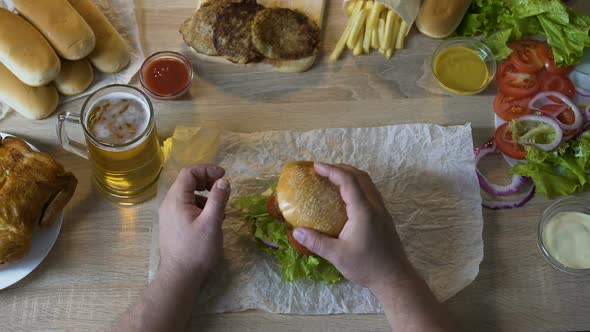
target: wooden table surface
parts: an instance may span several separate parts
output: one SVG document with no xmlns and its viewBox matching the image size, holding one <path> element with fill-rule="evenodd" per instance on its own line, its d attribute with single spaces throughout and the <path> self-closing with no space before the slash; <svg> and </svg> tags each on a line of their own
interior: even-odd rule
<svg viewBox="0 0 590 332">
<path fill-rule="evenodd" d="M 189 97 L 176 101 L 154 102 L 159 132 L 163 138 L 170 136 L 176 125 L 207 126 L 242 132 L 290 129 L 310 129 L 326 127 L 359 127 L 424 122 L 446 125 L 473 123 L 475 144 L 482 143 L 493 134 L 492 102 L 496 87 L 492 86 L 481 95 L 470 97 L 452 97 L 433 94 L 415 84 L 422 74 L 423 63 L 432 53 L 438 43 L 413 32 L 406 48 L 387 62 L 381 54 L 359 57 L 346 56 L 336 64 L 329 63 L 327 55 L 334 46 L 346 22 L 339 0 L 328 0 L 323 30 L 323 49 L 315 66 L 308 72 L 301 74 L 280 74 L 217 64 L 195 63 L 196 75 Z M 55 133 L 55 116 L 42 121 L 30 121 L 13 114 L 0 122 L 0 130 L 23 137 L 54 156 L 78 177 L 79 185 L 75 196 L 65 211 L 65 222 L 56 245 L 42 264 L 27 278 L 0 293 L 0 331 L 106 331 L 146 286 L 154 201 L 132 207 L 120 207 L 102 198 L 93 190 L 87 161 L 63 151 L 58 145 Z M 484 233 L 485 255 L 476 281 L 447 302 L 454 316 L 467 331 L 577 331 L 590 329 L 590 277 L 570 276 L 552 269 L 544 260 L 537 246 L 536 228 L 541 213 L 551 202 L 538 195 L 530 204 L 516 210 L 484 211 Z M 191 327 L 220 331 L 304 331 L 324 330 L 379 331 L 389 329 L 383 315 L 286 316 L 255 312 L 194 316 Z M 177 31 L 179 25 L 193 10 L 195 0 L 136 0 L 138 20 L 145 54 L 161 50 L 174 50 L 190 54 Z M 82 100 L 62 106 L 59 111 L 79 111 Z M 486 168 L 498 168 L 501 163 L 497 160 L 487 164 Z M 590 4 L 579 2 L 578 6 L 590 11 Z"/>
</svg>

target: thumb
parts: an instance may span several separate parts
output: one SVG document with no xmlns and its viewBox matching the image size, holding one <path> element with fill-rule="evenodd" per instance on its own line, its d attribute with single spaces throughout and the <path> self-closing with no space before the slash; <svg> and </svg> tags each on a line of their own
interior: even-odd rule
<svg viewBox="0 0 590 332">
<path fill-rule="evenodd" d="M 336 256 L 338 251 L 337 248 L 338 244 L 338 240 L 327 235 L 320 233 L 308 228 L 296 228 L 293 232 L 293 236 L 295 240 L 312 252 L 332 262 Z"/>
<path fill-rule="evenodd" d="M 228 181 L 222 178 L 215 182 L 210 191 L 207 197 L 207 201 L 204 207 L 202 212 L 199 217 L 203 222 L 207 223 L 211 223 L 215 225 L 221 224 L 225 217 L 224 211 L 228 201 L 231 189 Z"/>
</svg>

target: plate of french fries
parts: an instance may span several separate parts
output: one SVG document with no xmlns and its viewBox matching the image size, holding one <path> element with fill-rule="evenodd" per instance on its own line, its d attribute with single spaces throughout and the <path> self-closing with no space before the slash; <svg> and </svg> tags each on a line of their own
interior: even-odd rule
<svg viewBox="0 0 590 332">
<path fill-rule="evenodd" d="M 345 5 L 345 10 L 349 19 L 347 25 L 330 57 L 333 62 L 337 61 L 346 49 L 351 50 L 355 56 L 366 54 L 370 54 L 374 49 L 384 54 L 387 59 L 390 59 L 397 49 L 403 49 L 406 37 L 409 27 L 396 12 L 378 1 L 370 0 L 350 0 Z"/>
</svg>

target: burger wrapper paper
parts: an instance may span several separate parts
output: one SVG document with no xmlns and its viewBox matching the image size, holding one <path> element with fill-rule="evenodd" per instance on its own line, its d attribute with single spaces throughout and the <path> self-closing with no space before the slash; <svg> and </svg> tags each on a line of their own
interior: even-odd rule
<svg viewBox="0 0 590 332">
<path fill-rule="evenodd" d="M 411 124 L 372 128 L 321 129 L 303 132 L 285 131 L 250 133 L 222 132 L 210 129 L 189 127 L 177 127 L 172 137 L 165 141 L 164 150 L 167 157 L 161 177 L 156 204 L 157 208 L 182 167 L 200 163 L 214 163 L 224 167 L 232 188 L 232 195 L 223 226 L 224 238 L 224 257 L 203 288 L 196 311 L 200 313 L 234 312 L 255 309 L 276 313 L 301 314 L 380 313 L 382 308 L 370 290 L 348 281 L 344 281 L 333 285 L 307 280 L 282 282 L 278 263 L 258 247 L 241 213 L 231 206 L 234 198 L 246 194 L 263 193 L 272 182 L 277 180 L 284 162 L 299 160 L 308 160 L 351 164 L 368 172 L 378 187 L 391 214 L 410 260 L 439 300 L 446 300 L 473 281 L 478 273 L 483 254 L 482 228 L 483 224 L 480 192 L 476 175 L 471 130 L 470 125 L 444 127 L 428 124 Z M 159 258 L 158 237 L 159 229 L 158 214 L 154 212 L 153 237 L 148 278 L 153 279 L 157 271 Z"/>
<path fill-rule="evenodd" d="M 121 72 L 114 74 L 108 74 L 102 73 L 94 69 L 94 81 L 86 91 L 78 95 L 72 96 L 66 96 L 60 95 L 60 103 L 65 103 L 88 95 L 102 87 L 112 84 L 125 84 L 129 83 L 140 68 L 144 60 L 144 55 L 135 13 L 135 1 L 123 0 L 93 0 L 97 7 L 102 11 L 112 24 L 123 37 L 129 46 L 131 51 L 131 57 L 130 64 Z M 11 0 L 0 0 L 0 7 L 9 9 L 17 13 Z M 2 108 L 2 103 L 0 100 L 0 111 Z M 0 112 L 0 119 L 2 119 L 2 112 Z"/>
<path fill-rule="evenodd" d="M 374 0 L 381 3 L 395 11 L 410 28 L 411 28 L 413 24 L 417 17 L 419 10 L 421 6 L 422 0 Z M 347 3 L 355 0 L 343 0 L 343 9 Z M 410 29 L 408 29 L 409 34 Z"/>
</svg>

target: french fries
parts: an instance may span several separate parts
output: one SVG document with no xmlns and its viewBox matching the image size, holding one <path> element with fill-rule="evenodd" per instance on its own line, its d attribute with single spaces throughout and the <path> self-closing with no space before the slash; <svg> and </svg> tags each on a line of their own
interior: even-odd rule
<svg viewBox="0 0 590 332">
<path fill-rule="evenodd" d="M 403 49 L 405 44 L 405 40 L 409 27 L 396 12 L 389 8 L 377 0 L 350 0 L 345 5 L 345 11 L 349 19 L 346 27 L 330 56 L 330 60 L 334 62 L 338 60 L 346 48 L 352 51 L 355 56 L 363 54 L 368 54 L 373 50 L 377 50 L 385 55 L 387 59 L 391 58 L 396 49 Z"/>
</svg>

